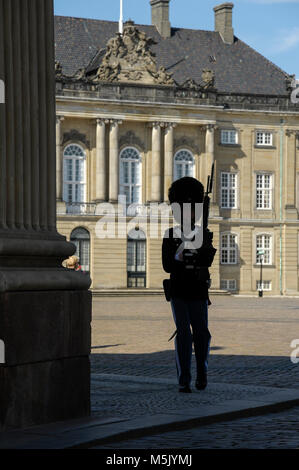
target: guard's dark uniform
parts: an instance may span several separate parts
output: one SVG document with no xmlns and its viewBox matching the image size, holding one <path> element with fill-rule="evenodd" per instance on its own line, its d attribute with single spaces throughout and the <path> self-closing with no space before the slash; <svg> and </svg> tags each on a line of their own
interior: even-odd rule
<svg viewBox="0 0 299 470">
<path fill-rule="evenodd" d="M 210 282 L 209 268 L 213 261 L 216 251 L 212 244 L 212 236 L 208 229 L 203 233 L 203 243 L 201 248 L 197 249 L 197 255 L 199 269 L 187 269 L 185 263 L 175 258 L 178 247 L 182 244 L 182 239 L 175 236 L 172 228 L 166 232 L 163 240 L 162 253 L 162 261 L 164 270 L 170 274 L 171 285 L 170 292 L 172 310 L 174 319 L 177 329 L 177 335 L 175 340 L 177 372 L 180 386 L 190 386 L 191 378 L 192 336 L 190 326 L 192 326 L 193 337 L 197 368 L 197 378 L 201 379 L 206 376 L 208 364 L 209 349 L 211 336 L 208 327 L 208 305 L 209 301 L 208 290 Z"/>
</svg>

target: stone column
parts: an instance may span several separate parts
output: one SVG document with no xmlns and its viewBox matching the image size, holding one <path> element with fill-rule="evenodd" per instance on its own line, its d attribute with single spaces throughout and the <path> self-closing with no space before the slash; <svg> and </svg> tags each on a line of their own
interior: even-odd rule
<svg viewBox="0 0 299 470">
<path fill-rule="evenodd" d="M 109 146 L 109 200 L 111 203 L 115 203 L 118 201 L 119 183 L 119 146 L 118 141 L 119 129 L 119 125 L 123 122 L 119 120 L 110 120 Z"/>
<path fill-rule="evenodd" d="M 161 202 L 161 123 L 153 123 L 152 126 L 152 171 L 151 186 L 152 184 L 151 193 L 151 202 Z"/>
<path fill-rule="evenodd" d="M 174 130 L 175 124 L 171 123 L 168 123 L 165 128 L 164 143 L 164 202 L 168 202 L 168 190 L 173 180 L 173 160 L 174 134 Z"/>
<path fill-rule="evenodd" d="M 62 178 L 63 168 L 63 159 L 61 153 L 61 124 L 65 117 L 61 116 L 56 116 L 56 197 L 58 201 L 62 201 L 62 196 L 63 198 L 62 192 L 63 182 Z"/>
<path fill-rule="evenodd" d="M 6 85 L 6 104 L 0 104 L 0 147 L 1 188 L 0 207 L 0 338 L 5 344 L 5 366 L 0 365 L 0 430 L 89 415 L 89 368 L 91 301 L 89 276 L 62 267 L 61 262 L 75 252 L 75 247 L 56 231 L 55 81 L 54 68 L 54 20 L 52 0 L 0 0 L 0 78 Z"/>
<path fill-rule="evenodd" d="M 106 200 L 106 158 L 105 137 L 106 125 L 109 121 L 100 118 L 96 120 L 96 185 L 95 198 L 98 202 Z"/>
<path fill-rule="evenodd" d="M 215 124 L 207 124 L 206 127 L 206 169 L 207 175 L 210 175 L 212 166 L 214 162 L 214 180 L 213 191 L 211 197 L 211 212 L 210 210 L 211 215 L 217 215 L 219 210 L 217 207 L 217 193 L 216 178 L 217 172 L 215 156 Z"/>
</svg>

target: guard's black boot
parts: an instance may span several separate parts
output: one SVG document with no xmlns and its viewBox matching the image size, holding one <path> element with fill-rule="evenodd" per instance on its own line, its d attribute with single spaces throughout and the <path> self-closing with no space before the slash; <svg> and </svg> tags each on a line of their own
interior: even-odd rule
<svg viewBox="0 0 299 470">
<path fill-rule="evenodd" d="M 195 385 L 198 390 L 204 390 L 207 386 L 207 374 L 205 373 L 198 375 L 196 381 Z"/>
</svg>

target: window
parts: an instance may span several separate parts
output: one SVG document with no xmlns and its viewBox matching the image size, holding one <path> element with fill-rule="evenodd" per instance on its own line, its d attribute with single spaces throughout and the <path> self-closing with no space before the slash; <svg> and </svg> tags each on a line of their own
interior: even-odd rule
<svg viewBox="0 0 299 470">
<path fill-rule="evenodd" d="M 272 146 L 272 140 L 273 142 L 272 136 L 272 132 L 258 131 L 256 133 L 256 145 L 267 146 Z"/>
<path fill-rule="evenodd" d="M 272 290 L 271 281 L 265 280 L 261 281 L 263 282 L 257 281 L 256 284 L 256 288 L 257 290 L 270 291 Z"/>
<path fill-rule="evenodd" d="M 270 174 L 257 174 L 256 177 L 256 208 L 259 209 L 272 209 L 272 175 Z"/>
<path fill-rule="evenodd" d="M 223 172 L 221 174 L 221 207 L 224 208 L 236 208 L 237 206 L 237 174 L 233 173 Z"/>
<path fill-rule="evenodd" d="M 71 144 L 66 147 L 64 151 L 63 158 L 64 163 L 63 168 L 63 197 L 64 201 L 68 203 L 85 202 L 86 174 L 86 159 L 84 150 L 80 146 L 75 144 Z"/>
<path fill-rule="evenodd" d="M 221 144 L 229 144 L 233 145 L 238 143 L 238 135 L 236 130 L 221 130 Z"/>
<path fill-rule="evenodd" d="M 237 264 L 237 235 L 229 233 L 225 234 L 221 234 L 221 264 Z"/>
<path fill-rule="evenodd" d="M 82 271 L 90 272 L 90 237 L 89 232 L 85 229 L 81 227 L 74 229 L 69 240 L 76 245 L 76 251 L 75 255 L 79 258 L 79 262 L 81 266 Z"/>
<path fill-rule="evenodd" d="M 236 280 L 233 279 L 232 281 L 231 279 L 229 280 L 225 279 L 225 280 L 222 279 L 220 284 L 220 288 L 224 290 L 232 291 L 236 290 Z"/>
<path fill-rule="evenodd" d="M 120 194 L 126 196 L 126 200 L 127 204 L 137 203 L 141 203 L 141 157 L 139 153 L 136 149 L 131 147 L 127 147 L 121 151 L 120 156 Z"/>
<path fill-rule="evenodd" d="M 128 239 L 127 252 L 127 260 L 128 288 L 141 287 L 146 287 L 146 237 L 144 232 L 139 229 L 135 229 L 129 233 Z"/>
<path fill-rule="evenodd" d="M 260 234 L 262 235 L 257 235 L 256 240 L 256 263 L 259 264 L 261 263 L 261 259 L 263 264 L 268 265 L 272 264 L 272 239 L 271 235 L 265 234 Z M 259 253 L 262 252 L 264 253 Z"/>
<path fill-rule="evenodd" d="M 194 163 L 194 158 L 191 152 L 187 150 L 179 150 L 181 151 L 177 152 L 174 158 L 174 180 L 176 180 L 186 176 L 189 176 L 194 177 L 194 170 L 195 166 Z"/>
</svg>

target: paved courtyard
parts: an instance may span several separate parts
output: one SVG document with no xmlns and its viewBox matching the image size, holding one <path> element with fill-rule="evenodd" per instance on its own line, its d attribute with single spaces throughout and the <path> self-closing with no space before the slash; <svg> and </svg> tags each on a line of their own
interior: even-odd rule
<svg viewBox="0 0 299 470">
<path fill-rule="evenodd" d="M 209 328 L 212 336 L 209 366 L 209 376 L 211 381 L 218 382 L 225 381 L 230 383 L 251 384 L 294 388 L 299 387 L 299 365 L 291 362 L 290 355 L 293 350 L 290 345 L 293 340 L 298 338 L 299 348 L 299 298 L 244 298 L 228 296 L 214 296 L 209 311 Z M 93 303 L 92 340 L 92 372 L 157 377 L 171 377 L 175 376 L 174 343 L 168 340 L 175 329 L 169 304 L 160 296 L 138 298 L 110 297 L 104 298 L 96 298 Z"/>
<path fill-rule="evenodd" d="M 299 364 L 292 363 L 290 356 L 292 349 L 290 345 L 293 340 L 298 338 L 299 348 L 299 298 L 251 298 L 227 296 L 214 296 L 209 311 L 209 327 L 212 337 L 209 367 L 209 383 L 219 383 L 286 388 L 299 388 Z M 162 296 L 132 297 L 107 297 L 94 299 L 93 304 L 91 371 L 96 374 L 114 374 L 153 378 L 175 378 L 174 344 L 168 340 L 174 330 L 170 304 L 166 302 Z M 299 407 L 290 410 L 258 417 L 245 418 L 218 424 L 212 424 L 189 430 L 158 435 L 117 444 L 117 448 L 238 448 L 242 447 L 299 448 Z M 108 444 L 107 448 L 116 447 Z"/>
</svg>

